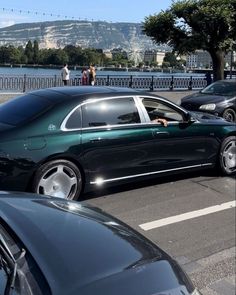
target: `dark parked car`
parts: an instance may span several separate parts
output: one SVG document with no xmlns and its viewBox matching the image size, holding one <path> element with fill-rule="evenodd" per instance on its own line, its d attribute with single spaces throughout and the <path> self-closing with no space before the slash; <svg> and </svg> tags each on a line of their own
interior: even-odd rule
<svg viewBox="0 0 236 295">
<path fill-rule="evenodd" d="M 96 208 L 76 202 L 55 198 L 30 194 L 0 192 L 0 294 L 29 295 L 110 295 L 156 295 L 160 294 L 179 295 L 198 295 L 199 293 L 193 286 L 188 277 L 175 260 L 149 240 L 120 221 Z"/>
<path fill-rule="evenodd" d="M 5 190 L 30 191 L 63 198 L 77 199 L 83 190 L 94 190 L 103 184 L 114 184 L 132 180 L 136 180 L 146 176 L 156 176 L 171 173 L 214 167 L 219 163 L 223 172 L 230 175 L 236 171 L 236 125 L 214 116 L 202 113 L 191 113 L 171 102 L 152 94 L 123 88 L 80 86 L 82 87 L 65 87 L 39 90 L 11 100 L 4 104 L 0 105 L 0 189 Z M 166 119 L 168 124 L 167 128 L 159 122 L 151 122 L 157 117 Z"/>
<path fill-rule="evenodd" d="M 236 122 L 236 80 L 221 80 L 213 83 L 208 86 L 199 92 L 182 98 L 180 105 L 186 109 L 192 111 L 197 111 L 206 112 L 222 117 L 227 121 Z"/>
</svg>

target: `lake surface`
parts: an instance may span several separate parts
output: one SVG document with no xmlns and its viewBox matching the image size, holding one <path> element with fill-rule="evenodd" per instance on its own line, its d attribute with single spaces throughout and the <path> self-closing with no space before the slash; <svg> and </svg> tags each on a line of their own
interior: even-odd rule
<svg viewBox="0 0 236 295">
<path fill-rule="evenodd" d="M 60 75 L 61 73 L 61 69 L 35 68 L 37 67 L 28 68 L 30 67 L 0 67 L 0 76 L 3 75 L 25 75 L 23 74 L 30 75 L 40 76 L 43 75 L 51 76 Z M 96 74 L 100 76 L 104 75 L 105 76 L 109 75 L 114 76 L 125 76 L 129 75 L 136 76 L 156 76 L 160 77 L 175 76 L 181 77 L 198 76 L 204 76 L 204 74 L 192 73 L 171 73 L 155 72 L 147 71 L 149 72 L 133 71 L 116 71 L 108 70 L 110 71 L 100 70 L 96 70 Z M 81 70 L 79 69 L 70 69 L 70 75 L 73 76 L 81 76 Z"/>
</svg>

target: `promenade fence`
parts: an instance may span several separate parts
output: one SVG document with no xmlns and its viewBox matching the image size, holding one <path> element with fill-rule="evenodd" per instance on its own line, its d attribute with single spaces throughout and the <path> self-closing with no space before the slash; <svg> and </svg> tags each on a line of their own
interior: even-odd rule
<svg viewBox="0 0 236 295">
<path fill-rule="evenodd" d="M 134 75 L 124 75 L 120 76 L 118 75 L 96 75 L 96 85 L 101 86 L 128 87 L 136 89 L 151 90 L 151 91 L 160 90 L 187 90 L 201 89 L 206 86 L 206 82 L 203 76 L 185 76 L 176 76 L 172 75 L 165 77 L 161 77 L 153 75 L 148 76 Z M 23 92 L 37 89 L 61 86 L 63 85 L 60 75 L 49 76 L 47 75 L 41 75 L 37 76 L 33 75 L 0 75 L 0 91 L 18 91 Z M 68 84 L 72 86 L 81 85 L 81 76 L 71 76 Z"/>
</svg>

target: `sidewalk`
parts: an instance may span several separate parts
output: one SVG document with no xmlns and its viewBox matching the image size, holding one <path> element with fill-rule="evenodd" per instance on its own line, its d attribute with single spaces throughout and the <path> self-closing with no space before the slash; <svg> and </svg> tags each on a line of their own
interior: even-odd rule
<svg viewBox="0 0 236 295">
<path fill-rule="evenodd" d="M 175 103 L 179 103 L 178 102 L 182 97 L 186 96 L 195 92 L 198 92 L 195 90 L 190 91 L 188 90 L 180 90 L 174 91 L 168 90 L 164 91 L 161 90 L 157 91 L 149 92 L 147 93 L 159 95 L 170 100 Z M 8 93 L 10 92 L 2 93 L 0 91 L 0 103 L 1 103 L 8 100 L 12 98 L 24 94 L 22 93 Z"/>
</svg>

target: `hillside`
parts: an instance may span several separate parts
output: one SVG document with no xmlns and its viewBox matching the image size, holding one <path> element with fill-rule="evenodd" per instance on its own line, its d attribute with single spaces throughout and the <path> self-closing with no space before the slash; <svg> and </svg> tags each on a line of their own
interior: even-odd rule
<svg viewBox="0 0 236 295">
<path fill-rule="evenodd" d="M 127 51 L 140 51 L 154 49 L 156 47 L 150 38 L 142 34 L 141 24 L 137 23 L 111 23 L 100 21 L 76 21 L 65 20 L 61 21 L 42 22 L 34 23 L 28 23 L 18 24 L 0 29 L 0 46 L 8 44 L 11 44 L 15 46 L 25 46 L 28 41 L 38 40 L 40 48 L 62 48 L 67 45 L 81 46 L 83 48 L 88 48 L 90 47 L 108 50 L 115 48 L 122 48 Z"/>
</svg>

